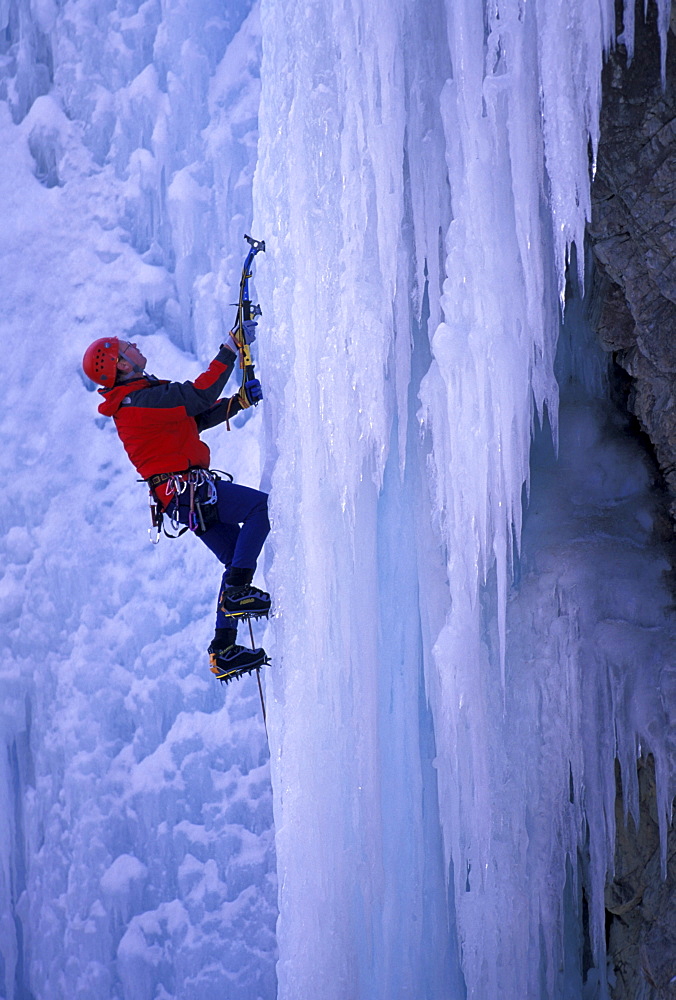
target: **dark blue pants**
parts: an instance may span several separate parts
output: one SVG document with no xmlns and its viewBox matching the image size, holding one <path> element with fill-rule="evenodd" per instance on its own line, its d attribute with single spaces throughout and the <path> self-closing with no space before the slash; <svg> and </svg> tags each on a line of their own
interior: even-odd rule
<svg viewBox="0 0 676 1000">
<path fill-rule="evenodd" d="M 254 570 L 261 550 L 270 529 L 267 506 L 268 494 L 224 480 L 215 483 L 218 496 L 217 506 L 218 520 L 202 534 L 198 536 L 225 567 L 221 585 L 222 590 L 229 567 Z M 184 524 L 188 524 L 189 499 L 187 490 L 179 499 L 179 520 Z M 226 618 L 218 606 L 216 620 L 216 628 L 231 628 L 234 624 L 233 619 Z M 206 491 L 202 487 L 196 492 L 201 500 L 206 495 Z"/>
</svg>

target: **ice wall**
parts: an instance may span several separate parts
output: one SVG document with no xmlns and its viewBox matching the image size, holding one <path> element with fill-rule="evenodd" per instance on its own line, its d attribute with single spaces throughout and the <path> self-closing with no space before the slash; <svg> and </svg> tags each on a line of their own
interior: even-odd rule
<svg viewBox="0 0 676 1000">
<path fill-rule="evenodd" d="M 605 454 L 596 471 L 608 492 L 561 474 L 561 488 L 589 504 L 577 518 L 563 510 L 572 552 L 558 553 L 556 517 L 532 544 L 549 537 L 554 565 L 543 592 L 509 591 L 518 551 L 533 424 L 545 422 L 558 437 L 558 388 L 553 366 L 570 246 L 582 247 L 598 128 L 601 61 L 615 29 L 612 3 L 280 3 L 261 1 L 263 48 L 259 157 L 254 187 L 257 230 L 269 240 L 269 260 L 258 282 L 272 327 L 262 355 L 270 385 L 266 443 L 275 529 L 270 580 L 277 604 L 271 726 L 280 745 L 272 760 L 280 886 L 279 997 L 393 997 L 424 996 L 560 996 L 605 993 L 602 881 L 612 861 L 615 754 L 630 772 L 639 743 L 658 756 L 663 828 L 673 790 L 665 716 L 651 693 L 673 651 L 659 578 L 663 567 L 640 537 L 656 611 L 609 594 L 598 578 L 613 564 L 584 519 L 604 533 L 604 510 L 645 489 L 640 472 L 613 486 Z M 578 420 L 565 461 L 584 463 L 605 422 L 590 408 Z M 581 966 L 582 882 L 590 910 L 590 946 L 596 973 Z M 611 552 L 625 547 L 619 519 L 608 532 Z M 633 579 L 626 562 L 617 578 Z"/>
</svg>

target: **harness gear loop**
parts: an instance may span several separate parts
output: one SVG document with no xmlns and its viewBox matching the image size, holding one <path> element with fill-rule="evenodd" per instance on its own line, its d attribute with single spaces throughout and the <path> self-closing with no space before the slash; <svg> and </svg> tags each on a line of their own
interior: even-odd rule
<svg viewBox="0 0 676 1000">
<path fill-rule="evenodd" d="M 162 530 L 169 539 L 179 537 L 189 529 L 198 534 L 203 534 L 217 516 L 215 508 L 218 498 L 216 482 L 223 477 L 234 480 L 229 473 L 197 467 L 174 473 L 161 473 L 141 481 L 147 483 L 149 490 L 149 500 L 151 516 L 150 540 L 157 545 Z M 179 499 L 187 490 L 189 494 L 188 525 L 182 525 L 179 516 Z M 169 501 L 165 508 L 159 500 L 155 491 L 157 487 L 164 484 Z M 171 535 L 163 524 L 165 513 L 169 517 L 171 528 L 177 534 Z"/>
</svg>

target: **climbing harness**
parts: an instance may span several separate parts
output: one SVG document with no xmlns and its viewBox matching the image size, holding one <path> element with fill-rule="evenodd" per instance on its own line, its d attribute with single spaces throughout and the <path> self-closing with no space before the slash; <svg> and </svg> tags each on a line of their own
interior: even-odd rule
<svg viewBox="0 0 676 1000">
<path fill-rule="evenodd" d="M 251 247 L 246 257 L 242 270 L 236 320 L 230 333 L 238 349 L 242 374 L 240 390 L 236 396 L 243 410 L 252 405 L 257 405 L 257 401 L 252 404 L 249 400 L 246 389 L 246 383 L 255 379 L 255 373 L 249 345 L 246 340 L 245 323 L 263 314 L 260 305 L 251 303 L 249 288 L 249 280 L 253 277 L 252 263 L 256 253 L 265 252 L 265 241 L 258 241 L 245 234 L 245 239 Z M 230 431 L 229 418 L 229 412 L 226 418 L 226 426 Z"/>
<path fill-rule="evenodd" d="M 220 470 L 211 470 L 198 467 L 194 467 L 187 470 L 169 474 L 161 473 L 144 480 L 148 485 L 151 522 L 149 536 L 152 544 L 158 544 L 163 530 L 166 537 L 173 538 L 179 537 L 189 529 L 198 536 L 204 534 L 217 520 L 217 496 L 216 482 L 223 478 L 233 481 L 233 476 Z M 188 493 L 188 525 L 182 525 L 179 519 L 180 498 Z M 158 499 L 155 491 L 157 487 L 164 484 L 170 499 L 166 509 Z M 175 534 L 171 535 L 163 524 L 165 515 L 168 515 L 170 525 Z"/>
</svg>

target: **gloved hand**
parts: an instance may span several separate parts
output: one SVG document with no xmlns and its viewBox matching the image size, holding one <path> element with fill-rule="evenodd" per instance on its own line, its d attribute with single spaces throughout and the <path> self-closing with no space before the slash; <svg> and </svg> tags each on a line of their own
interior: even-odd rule
<svg viewBox="0 0 676 1000">
<path fill-rule="evenodd" d="M 256 332 L 257 322 L 253 320 L 244 320 L 242 323 L 244 333 L 244 337 L 247 345 L 252 344 L 256 338 Z M 234 327 L 228 338 L 221 347 L 226 347 L 236 353 L 239 349 L 235 339 L 237 327 Z"/>
<path fill-rule="evenodd" d="M 253 320 L 244 320 L 242 323 L 247 344 L 252 344 L 256 338 L 256 332 L 257 322 Z"/>
<path fill-rule="evenodd" d="M 258 379 L 254 378 L 246 382 L 244 386 L 249 403 L 253 404 L 263 400 L 263 393 L 261 384 Z"/>
<path fill-rule="evenodd" d="M 246 408 L 259 402 L 264 398 L 262 388 L 258 379 L 252 379 L 247 381 L 239 391 L 238 396 L 242 408 Z"/>
</svg>

